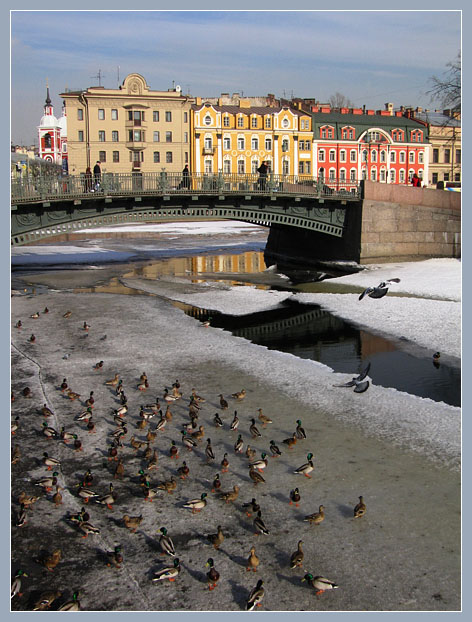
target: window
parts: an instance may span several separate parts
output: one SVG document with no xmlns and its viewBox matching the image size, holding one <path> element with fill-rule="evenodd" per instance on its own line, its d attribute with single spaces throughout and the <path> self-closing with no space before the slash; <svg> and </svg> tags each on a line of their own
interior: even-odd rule
<svg viewBox="0 0 472 622">
<path fill-rule="evenodd" d="M 271 117 L 269 116 L 268 115 L 265 119 L 265 128 L 271 128 Z"/>
<path fill-rule="evenodd" d="M 166 141 L 167 143 L 172 142 L 172 131 L 166 131 Z"/>
<path fill-rule="evenodd" d="M 244 160 L 241 159 L 237 161 L 237 173 L 240 174 L 244 174 L 245 172 L 245 164 Z"/>
<path fill-rule="evenodd" d="M 223 118 L 223 126 L 225 127 L 229 127 L 230 124 L 230 120 L 228 115 L 225 115 Z"/>
<path fill-rule="evenodd" d="M 189 162 L 189 156 L 188 152 L 184 152 L 184 162 L 188 164 Z"/>
<path fill-rule="evenodd" d="M 251 140 L 251 149 L 255 151 L 259 149 L 259 141 L 257 137 L 253 137 Z"/>
<path fill-rule="evenodd" d="M 226 150 L 230 150 L 231 148 L 231 139 L 229 136 L 225 136 L 223 139 L 223 149 Z"/>
<path fill-rule="evenodd" d="M 237 148 L 240 150 L 244 150 L 245 148 L 245 141 L 244 137 L 238 137 L 237 140 Z"/>
<path fill-rule="evenodd" d="M 171 122 L 172 120 L 172 112 L 170 111 L 166 111 L 165 114 L 165 121 L 167 122 Z"/>
<path fill-rule="evenodd" d="M 399 172 L 399 183 L 404 184 L 406 179 L 405 170 L 403 169 L 402 168 Z"/>
<path fill-rule="evenodd" d="M 116 109 L 111 109 L 111 119 L 114 120 L 118 120 L 118 110 Z"/>
<path fill-rule="evenodd" d="M 289 143 L 288 139 L 283 139 L 282 142 L 282 152 L 288 152 L 289 150 Z"/>
<path fill-rule="evenodd" d="M 396 173 L 395 169 L 390 169 L 390 183 L 395 183 L 396 179 Z"/>
<path fill-rule="evenodd" d="M 188 143 L 188 132 L 184 132 L 183 136 L 184 140 L 183 141 L 184 143 Z"/>
<path fill-rule="evenodd" d="M 102 162 L 106 162 L 106 152 L 104 151 L 99 151 L 99 161 Z"/>
<path fill-rule="evenodd" d="M 98 134 L 98 138 L 99 142 L 105 142 L 105 131 L 103 130 L 99 130 Z"/>
<path fill-rule="evenodd" d="M 144 134 L 145 133 L 140 130 L 130 130 L 129 135 L 130 133 L 130 142 L 140 142 L 144 140 Z"/>
<path fill-rule="evenodd" d="M 173 161 L 173 156 L 172 152 L 168 151 L 166 153 L 166 163 L 172 163 Z"/>
<path fill-rule="evenodd" d="M 318 159 L 320 162 L 324 162 L 325 160 L 325 151 L 322 149 L 320 149 L 318 153 Z"/>
<path fill-rule="evenodd" d="M 445 149 L 444 152 L 444 163 L 448 164 L 451 162 L 450 153 L 450 149 Z"/>
<path fill-rule="evenodd" d="M 78 140 L 79 142 L 83 142 L 84 140 L 84 132 L 83 130 L 79 130 L 78 133 Z"/>
<path fill-rule="evenodd" d="M 432 182 L 433 184 L 437 184 L 438 182 L 438 174 L 437 172 L 433 172 L 432 175 Z"/>
<path fill-rule="evenodd" d="M 204 139 L 204 148 L 209 149 L 213 148 L 212 147 L 212 137 L 210 136 L 206 136 Z"/>
<path fill-rule="evenodd" d="M 311 163 L 310 161 L 306 161 L 305 164 L 305 173 L 307 174 L 311 174 Z"/>
<path fill-rule="evenodd" d="M 373 150 L 371 153 L 371 162 L 377 162 L 377 157 L 378 153 L 377 150 Z"/>
<path fill-rule="evenodd" d="M 118 163 L 120 161 L 119 158 L 119 151 L 113 151 L 113 161 L 114 163 Z"/>
<path fill-rule="evenodd" d="M 414 163 L 415 161 L 415 152 L 411 151 L 409 153 L 409 163 Z"/>
<path fill-rule="evenodd" d="M 213 165 L 212 160 L 208 159 L 204 161 L 204 172 L 207 173 L 212 173 L 213 167 Z"/>
<path fill-rule="evenodd" d="M 257 120 L 258 121 L 256 116 L 253 116 L 251 119 L 251 127 L 253 128 L 257 128 L 258 124 Z"/>
<path fill-rule="evenodd" d="M 350 172 L 350 180 L 351 182 L 355 182 L 356 180 L 356 171 L 355 169 L 351 169 Z"/>
<path fill-rule="evenodd" d="M 399 154 L 399 162 L 402 164 L 404 164 L 406 160 L 406 155 L 404 151 L 401 151 Z"/>
<path fill-rule="evenodd" d="M 153 142 L 160 142 L 160 132 L 158 131 L 154 131 L 153 134 Z"/>
<path fill-rule="evenodd" d="M 133 121 L 133 122 L 135 126 L 140 126 L 143 121 L 145 120 L 144 111 L 134 110 L 129 110 L 128 113 L 128 120 Z"/>
<path fill-rule="evenodd" d="M 341 182 L 345 182 L 346 180 L 346 171 L 345 169 L 341 169 L 340 172 L 340 180 Z"/>
<path fill-rule="evenodd" d="M 379 179 L 381 182 L 385 182 L 386 180 L 386 171 L 385 169 L 381 169 Z"/>
<path fill-rule="evenodd" d="M 289 122 L 288 118 L 284 117 L 281 124 L 282 128 L 286 128 L 285 129 L 289 127 Z"/>
<path fill-rule="evenodd" d="M 284 159 L 282 163 L 282 172 L 285 176 L 286 175 L 290 174 L 290 164 L 288 160 L 286 159 Z"/>
<path fill-rule="evenodd" d="M 418 163 L 420 164 L 424 164 L 424 152 L 419 152 L 418 155 Z"/>
<path fill-rule="evenodd" d="M 266 137 L 265 140 L 265 150 L 267 151 L 271 151 L 272 149 L 272 140 L 270 137 Z"/>
<path fill-rule="evenodd" d="M 188 122 L 188 112 L 184 111 L 184 118 L 183 122 L 186 123 Z"/>
<path fill-rule="evenodd" d="M 226 174 L 230 174 L 231 172 L 231 161 L 227 159 L 223 161 L 223 172 Z"/>
<path fill-rule="evenodd" d="M 305 162 L 301 161 L 299 163 L 299 171 L 298 169 L 299 174 L 304 174 L 304 163 Z"/>
<path fill-rule="evenodd" d="M 391 163 L 395 163 L 396 161 L 396 152 L 394 151 L 393 150 L 390 154 L 390 161 Z"/>
<path fill-rule="evenodd" d="M 353 150 L 350 151 L 350 162 L 356 162 L 357 160 L 357 151 L 353 149 Z"/>
<path fill-rule="evenodd" d="M 154 151 L 153 154 L 153 162 L 156 163 L 160 163 L 160 152 L 158 151 Z"/>
<path fill-rule="evenodd" d="M 376 181 L 377 177 L 377 172 L 375 168 L 372 168 L 371 171 L 371 181 Z"/>
<path fill-rule="evenodd" d="M 204 124 L 208 126 L 211 125 L 212 121 L 212 119 L 210 115 L 206 115 L 204 119 Z"/>
<path fill-rule="evenodd" d="M 346 162 L 346 152 L 345 150 L 341 150 L 340 153 L 340 162 Z"/>
<path fill-rule="evenodd" d="M 237 127 L 244 127 L 244 120 L 243 116 L 239 116 L 237 120 Z"/>
<path fill-rule="evenodd" d="M 336 173 L 335 169 L 331 168 L 329 171 L 329 180 L 331 181 L 335 181 L 336 177 Z"/>
<path fill-rule="evenodd" d="M 433 148 L 432 161 L 434 163 L 439 163 L 439 149 L 435 148 L 434 150 Z"/>
<path fill-rule="evenodd" d="M 449 173 L 444 173 L 443 178 L 444 176 L 444 181 L 448 181 L 450 180 L 449 177 Z"/>
<path fill-rule="evenodd" d="M 254 174 L 258 173 L 257 172 L 258 166 L 259 168 L 259 163 L 257 159 L 256 160 L 252 160 L 251 165 L 251 172 Z"/>
<path fill-rule="evenodd" d="M 83 116 L 83 109 L 79 109 L 81 108 L 77 109 L 77 119 L 80 121 L 82 121 L 84 117 Z"/>
<path fill-rule="evenodd" d="M 329 151 L 329 161 L 331 162 L 335 162 L 336 160 L 336 151 L 333 149 Z"/>
<path fill-rule="evenodd" d="M 384 150 L 383 149 L 380 153 L 380 162 L 385 163 L 386 161 L 386 151 Z"/>
<path fill-rule="evenodd" d="M 459 164 L 461 163 L 461 149 L 456 149 L 456 163 Z"/>
<path fill-rule="evenodd" d="M 100 120 L 104 120 L 105 118 L 105 110 L 103 109 L 98 109 L 98 119 Z"/>
<path fill-rule="evenodd" d="M 119 135 L 118 131 L 112 131 L 112 142 L 119 142 Z"/>
<path fill-rule="evenodd" d="M 159 112 L 158 110 L 154 110 L 153 113 L 153 122 L 159 122 Z"/>
<path fill-rule="evenodd" d="M 366 149 L 364 149 L 361 154 L 361 161 L 363 162 L 367 162 L 368 158 L 368 153 Z"/>
</svg>

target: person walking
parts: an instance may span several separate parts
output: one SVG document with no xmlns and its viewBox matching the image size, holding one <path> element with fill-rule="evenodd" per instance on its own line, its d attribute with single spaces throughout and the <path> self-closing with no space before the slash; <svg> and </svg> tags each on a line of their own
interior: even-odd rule
<svg viewBox="0 0 472 622">
<path fill-rule="evenodd" d="M 182 188 L 189 188 L 190 184 L 189 175 L 189 169 L 187 164 L 186 164 L 183 170 L 182 175 L 183 175 L 182 180 Z"/>
<path fill-rule="evenodd" d="M 87 167 L 85 173 L 84 191 L 87 192 L 91 192 L 92 190 L 92 172 L 90 167 Z"/>
<path fill-rule="evenodd" d="M 261 190 L 265 190 L 268 171 L 268 166 L 266 161 L 263 161 L 262 163 L 257 170 L 259 174 L 259 179 L 258 183 L 260 191 Z"/>
<path fill-rule="evenodd" d="M 420 180 L 417 174 L 415 172 L 412 177 L 412 184 L 414 187 L 418 187 L 420 184 Z"/>
<path fill-rule="evenodd" d="M 93 169 L 94 178 L 95 190 L 99 190 L 100 186 L 101 178 L 101 170 L 100 163 L 101 162 L 97 161 Z"/>
</svg>

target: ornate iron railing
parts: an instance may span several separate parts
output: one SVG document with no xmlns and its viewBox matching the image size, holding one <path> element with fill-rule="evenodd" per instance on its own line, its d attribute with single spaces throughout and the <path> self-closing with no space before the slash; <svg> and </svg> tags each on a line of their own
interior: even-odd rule
<svg viewBox="0 0 472 622">
<path fill-rule="evenodd" d="M 269 196 L 277 195 L 296 196 L 349 201 L 356 201 L 360 199 L 360 184 L 349 180 L 316 178 L 300 175 L 280 175 L 270 174 L 266 179 L 261 179 L 258 174 L 190 173 L 187 177 L 180 173 L 163 172 L 157 173 L 139 173 L 124 174 L 104 173 L 99 179 L 83 174 L 74 176 L 25 178 L 11 181 L 11 204 L 90 198 L 108 196 L 155 196 L 171 194 L 206 195 L 218 195 L 245 194 Z"/>
</svg>

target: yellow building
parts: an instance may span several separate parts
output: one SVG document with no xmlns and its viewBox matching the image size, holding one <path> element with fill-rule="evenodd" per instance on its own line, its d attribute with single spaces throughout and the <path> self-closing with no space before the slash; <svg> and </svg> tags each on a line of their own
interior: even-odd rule
<svg viewBox="0 0 472 622">
<path fill-rule="evenodd" d="M 199 97 L 192 107 L 192 172 L 199 173 L 249 174 L 255 173 L 262 162 L 267 160 L 270 171 L 278 175 L 312 175 L 312 121 L 309 113 L 287 107 L 251 106 L 250 100 L 240 99 L 238 105 L 227 105 L 204 102 Z"/>
<path fill-rule="evenodd" d="M 96 161 L 100 161 L 102 173 L 140 173 L 165 171 L 170 172 L 181 172 L 185 164 L 190 162 L 190 107 L 195 100 L 183 94 L 179 86 L 165 91 L 152 91 L 142 75 L 135 73 L 128 75 L 119 88 L 90 87 L 82 91 L 67 91 L 61 94 L 66 107 L 69 171 L 71 175 L 84 173 L 88 166 L 93 167 Z"/>
</svg>

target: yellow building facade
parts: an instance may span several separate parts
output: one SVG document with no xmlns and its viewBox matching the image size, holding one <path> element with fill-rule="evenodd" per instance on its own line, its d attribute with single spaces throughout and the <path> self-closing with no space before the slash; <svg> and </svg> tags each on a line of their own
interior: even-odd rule
<svg viewBox="0 0 472 622">
<path fill-rule="evenodd" d="M 313 168 L 312 146 L 313 140 L 311 114 L 285 107 L 251 106 L 249 100 L 239 99 L 239 105 L 220 105 L 204 102 L 198 98 L 191 108 L 192 122 L 192 147 L 191 154 L 192 172 L 206 174 L 222 173 L 227 174 L 257 174 L 257 170 L 263 161 L 268 162 L 270 172 L 280 175 L 312 176 Z"/>
<path fill-rule="evenodd" d="M 109 89 L 102 87 L 90 87 L 82 91 L 67 91 L 60 94 L 64 101 L 67 118 L 67 135 L 69 174 L 76 175 L 84 172 L 89 165 L 93 169 L 95 162 L 100 161 L 102 173 L 145 173 L 166 171 L 171 172 L 181 172 L 184 166 L 190 162 L 190 109 L 195 100 L 183 94 L 179 86 L 166 91 L 151 90 L 144 77 L 136 73 L 127 75 L 119 89 Z"/>
</svg>

